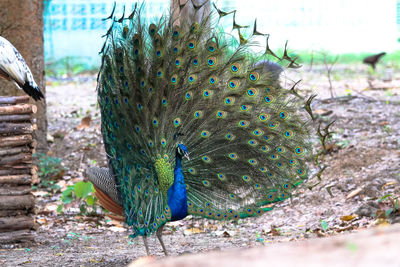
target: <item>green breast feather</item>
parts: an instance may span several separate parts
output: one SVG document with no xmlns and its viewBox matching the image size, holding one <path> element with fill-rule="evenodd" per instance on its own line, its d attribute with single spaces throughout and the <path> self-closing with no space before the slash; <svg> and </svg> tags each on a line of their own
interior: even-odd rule
<svg viewBox="0 0 400 267">
<path fill-rule="evenodd" d="M 173 184 L 174 176 L 173 170 L 170 163 L 168 162 L 163 158 L 158 158 L 155 163 L 155 167 L 157 175 L 160 188 L 162 192 L 165 197 L 167 196 L 167 191 L 172 184 Z"/>
</svg>

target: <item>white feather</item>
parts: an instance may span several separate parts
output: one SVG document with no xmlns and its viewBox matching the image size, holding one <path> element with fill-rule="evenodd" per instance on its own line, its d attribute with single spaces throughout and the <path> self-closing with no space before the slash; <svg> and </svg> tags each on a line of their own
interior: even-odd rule
<svg viewBox="0 0 400 267">
<path fill-rule="evenodd" d="M 33 86 L 37 86 L 34 80 L 31 72 L 25 61 L 21 55 L 17 50 L 9 41 L 4 38 L 0 36 L 0 69 L 9 75 L 12 80 L 17 84 L 20 89 L 26 82 Z"/>
</svg>

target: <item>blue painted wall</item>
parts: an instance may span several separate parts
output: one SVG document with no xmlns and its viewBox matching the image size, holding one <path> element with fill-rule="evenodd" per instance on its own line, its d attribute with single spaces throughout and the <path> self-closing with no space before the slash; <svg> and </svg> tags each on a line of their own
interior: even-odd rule
<svg viewBox="0 0 400 267">
<path fill-rule="evenodd" d="M 257 18 L 258 31 L 271 34 L 270 44 L 273 49 L 282 48 L 287 39 L 291 48 L 297 50 L 319 50 L 324 49 L 334 53 L 359 52 L 380 52 L 381 50 L 389 52 L 400 48 L 397 39 L 400 35 L 398 29 L 400 6 L 397 0 L 386 0 L 382 1 L 372 0 L 310 0 L 306 1 L 290 0 L 281 1 L 271 0 L 215 0 L 218 7 L 226 11 L 234 9 L 238 10 L 236 16 L 238 24 L 245 25 L 253 25 L 254 19 Z M 103 44 L 102 36 L 107 30 L 111 22 L 101 20 L 110 14 L 114 4 L 114 0 L 43 0 L 47 3 L 45 13 L 45 58 L 47 63 L 55 62 L 68 58 L 71 65 L 78 63 L 84 64 L 86 68 L 99 66 L 100 60 L 98 53 Z M 144 17 L 150 21 L 154 21 L 169 9 L 170 0 L 146 0 L 143 12 Z M 116 16 L 121 16 L 124 4 L 129 15 L 136 0 L 116 0 Z M 230 32 L 231 28 L 232 16 L 224 18 L 223 25 L 227 26 L 225 30 Z M 265 40 L 260 40 L 260 44 L 264 44 Z M 237 35 L 236 30 L 233 34 Z"/>
<path fill-rule="evenodd" d="M 102 37 L 110 26 L 110 20 L 101 20 L 111 13 L 115 1 L 116 7 L 115 13 L 117 16 L 122 14 L 125 5 L 126 10 L 126 14 L 130 14 L 133 9 L 135 1 L 127 0 L 121 0 L 117 1 L 111 0 L 51 0 L 45 7 L 44 17 L 45 27 L 44 37 L 45 43 L 45 59 L 47 63 L 53 63 L 62 61 L 66 64 L 65 59 L 68 58 L 69 64 L 82 64 L 87 68 L 99 66 L 100 62 L 100 57 L 98 54 L 102 46 L 104 41 Z M 144 14 L 147 18 L 151 19 L 162 15 L 164 11 L 168 10 L 169 1 L 151 1 L 151 4 L 145 5 Z"/>
</svg>

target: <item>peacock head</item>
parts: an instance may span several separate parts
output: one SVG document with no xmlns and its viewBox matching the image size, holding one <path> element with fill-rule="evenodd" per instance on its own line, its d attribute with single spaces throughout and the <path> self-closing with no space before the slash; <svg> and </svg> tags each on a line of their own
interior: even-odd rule
<svg viewBox="0 0 400 267">
<path fill-rule="evenodd" d="M 181 143 L 178 143 L 176 152 L 181 158 L 184 157 L 188 160 L 190 160 L 189 156 L 189 152 L 186 146 Z"/>
</svg>

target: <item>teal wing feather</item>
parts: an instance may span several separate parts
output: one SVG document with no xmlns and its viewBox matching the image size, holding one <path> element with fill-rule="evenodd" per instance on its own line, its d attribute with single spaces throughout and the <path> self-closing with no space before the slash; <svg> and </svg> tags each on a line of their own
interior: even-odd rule
<svg viewBox="0 0 400 267">
<path fill-rule="evenodd" d="M 258 62 L 264 58 L 256 55 L 248 48 L 253 44 L 251 40 L 239 43 L 217 30 L 210 16 L 205 16 L 197 23 L 189 25 L 175 21 L 170 17 L 162 17 L 158 23 L 147 26 L 141 22 L 140 8 L 130 19 L 121 23 L 115 22 L 108 33 L 102 56 L 103 60 L 99 76 L 98 99 L 101 108 L 103 137 L 110 165 L 117 180 L 128 224 L 133 226 L 135 235 L 147 235 L 169 220 L 171 215 L 162 183 L 165 178 L 155 164 L 160 158 L 172 166 L 177 142 L 183 142 L 189 150 L 191 160 L 183 163 L 185 180 L 187 187 L 189 213 L 215 219 L 236 218 L 257 215 L 270 208 L 269 204 L 289 198 L 292 189 L 308 176 L 306 164 L 311 152 L 307 141 L 309 137 L 307 120 L 298 112 L 301 102 L 290 97 L 290 91 L 281 87 L 275 71 Z"/>
<path fill-rule="evenodd" d="M 101 110 L 103 138 L 111 169 L 116 177 L 124 209 L 127 224 L 132 226 L 134 230 L 133 236 L 150 234 L 167 221 L 171 216 L 165 195 L 161 192 L 155 165 L 157 159 L 161 154 L 167 156 L 168 148 L 160 144 L 160 131 L 161 127 L 157 128 L 157 123 L 153 119 L 155 113 L 162 113 L 161 98 L 156 105 L 155 100 L 163 92 L 157 92 L 156 88 L 161 88 L 160 83 L 152 79 L 153 71 L 148 69 L 157 64 L 158 60 L 153 55 L 149 63 L 147 56 L 155 54 L 158 47 L 152 45 L 155 41 L 149 31 L 143 29 L 140 20 L 140 11 L 129 20 L 129 26 L 122 23 L 114 23 L 107 37 L 102 56 L 102 67 L 99 74 L 98 83 L 98 100 Z M 151 48 L 146 48 L 146 42 L 150 41 Z"/>
</svg>

